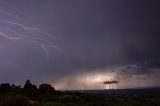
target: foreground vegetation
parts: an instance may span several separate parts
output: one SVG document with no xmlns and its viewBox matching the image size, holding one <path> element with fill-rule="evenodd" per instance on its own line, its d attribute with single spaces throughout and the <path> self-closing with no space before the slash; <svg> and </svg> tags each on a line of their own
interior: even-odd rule
<svg viewBox="0 0 160 106">
<path fill-rule="evenodd" d="M 85 93 L 73 92 L 63 91 L 65 92 L 55 90 L 51 85 L 47 84 L 42 84 L 37 88 L 35 85 L 31 84 L 29 80 L 28 79 L 23 87 L 12 85 L 5 83 L 1 84 L 0 87 L 0 106 L 160 106 L 160 96 L 148 95 L 115 95 L 95 94 L 89 94 Z"/>
</svg>

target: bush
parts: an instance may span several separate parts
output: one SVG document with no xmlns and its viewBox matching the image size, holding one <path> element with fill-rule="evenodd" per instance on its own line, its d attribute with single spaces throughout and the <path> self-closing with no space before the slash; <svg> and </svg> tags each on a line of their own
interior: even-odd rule
<svg viewBox="0 0 160 106">
<path fill-rule="evenodd" d="M 29 104 L 29 100 L 27 98 L 20 95 L 15 95 L 17 96 L 10 96 L 6 97 L 2 102 L 1 100 L 0 106 L 31 106 Z"/>
</svg>

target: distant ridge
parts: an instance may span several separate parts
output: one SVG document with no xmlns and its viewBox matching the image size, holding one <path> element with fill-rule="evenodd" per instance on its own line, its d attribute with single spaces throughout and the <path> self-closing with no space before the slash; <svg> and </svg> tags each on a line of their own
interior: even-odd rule
<svg viewBox="0 0 160 106">
<path fill-rule="evenodd" d="M 69 91 L 76 92 L 86 93 L 93 94 L 99 94 L 114 95 L 140 95 L 138 94 L 143 95 L 151 95 L 149 94 L 156 95 L 160 95 L 160 87 L 148 87 L 144 88 L 136 88 L 122 89 L 108 89 L 110 90 L 104 89 L 90 90 L 71 90 Z"/>
</svg>

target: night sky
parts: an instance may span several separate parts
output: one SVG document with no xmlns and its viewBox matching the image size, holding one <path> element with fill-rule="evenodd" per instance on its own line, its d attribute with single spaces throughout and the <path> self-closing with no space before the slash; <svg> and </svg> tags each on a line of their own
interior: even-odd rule
<svg viewBox="0 0 160 106">
<path fill-rule="evenodd" d="M 95 89 L 128 88 L 151 87 L 160 86 L 160 4 L 159 0 L 0 0 L 0 82 L 8 82 L 22 85 L 28 78 L 35 84 L 46 83 L 50 83 L 57 89 Z M 105 81 L 114 81 L 112 80 L 119 81 L 119 83 L 112 86 L 107 86 L 102 83 Z"/>
</svg>

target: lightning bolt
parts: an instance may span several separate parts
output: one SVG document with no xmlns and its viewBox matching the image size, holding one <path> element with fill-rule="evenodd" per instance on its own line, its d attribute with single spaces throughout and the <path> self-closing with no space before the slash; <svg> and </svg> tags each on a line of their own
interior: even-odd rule
<svg viewBox="0 0 160 106">
<path fill-rule="evenodd" d="M 40 47 L 44 50 L 46 54 L 46 57 L 48 60 L 49 56 L 49 52 L 47 48 L 46 48 L 44 44 L 43 43 Z"/>
<path fill-rule="evenodd" d="M 0 35 L 10 40 L 18 40 L 23 38 L 15 37 L 9 37 L 4 34 L 0 32 Z"/>
<path fill-rule="evenodd" d="M 19 26 L 26 30 L 39 30 L 39 28 L 28 27 L 22 24 L 14 22 L 8 21 L 7 22 L 7 23 Z"/>
<path fill-rule="evenodd" d="M 14 21 L 18 19 L 17 18 L 17 16 L 12 14 L 12 13 L 7 12 L 1 9 L 0 8 L 0 13 L 2 13 L 2 14 L 11 18 L 13 19 L 11 20 L 12 19 L 8 20 L 7 19 L 3 20 L 5 19 L 0 19 L 0 23 L 3 23 L 5 26 L 2 27 L 6 29 L 4 30 L 9 32 L 5 33 L 3 33 L 0 29 L 0 36 L 1 36 L 9 40 L 22 40 L 22 39 L 37 45 L 45 51 L 45 56 L 48 60 L 49 58 L 49 49 L 55 49 L 61 51 L 61 48 L 54 44 L 53 45 L 53 40 L 59 39 L 60 38 L 56 36 L 52 36 L 54 35 L 49 33 L 49 32 L 38 27 L 33 27 L 27 26 L 24 24 L 23 24 L 20 22 Z M 21 16 L 25 16 L 27 15 L 22 12 L 18 10 L 12 6 L 8 6 L 11 8 L 21 14 L 23 15 Z M 12 35 L 14 34 L 15 36 L 10 37 L 8 33 L 12 33 Z M 19 27 L 18 29 L 16 28 Z M 14 19 L 15 17 L 16 19 Z"/>
</svg>

